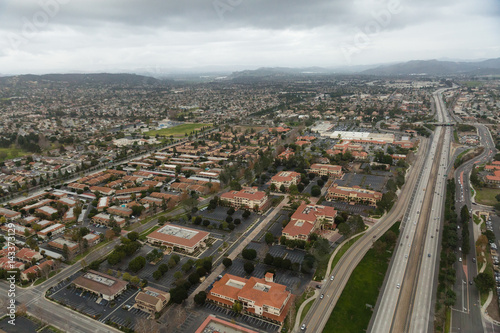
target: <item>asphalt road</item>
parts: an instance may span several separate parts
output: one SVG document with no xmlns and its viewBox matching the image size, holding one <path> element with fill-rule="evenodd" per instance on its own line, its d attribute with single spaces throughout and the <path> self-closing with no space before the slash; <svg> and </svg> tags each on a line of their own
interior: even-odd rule
<svg viewBox="0 0 500 333">
<path fill-rule="evenodd" d="M 448 127 L 437 127 L 431 138 L 431 146 L 428 154 L 409 210 L 402 222 L 402 230 L 400 238 L 400 245 L 393 256 L 392 263 L 386 278 L 386 282 L 382 294 L 377 304 L 369 331 L 374 332 L 424 332 L 428 330 L 433 288 L 429 288 L 433 283 L 438 256 L 440 221 L 444 199 L 441 193 L 446 185 L 446 173 L 448 166 L 448 158 L 451 132 Z M 437 97 L 438 91 L 435 95 L 438 114 L 438 121 L 443 122 L 447 119 Z"/>
<path fill-rule="evenodd" d="M 469 223 L 469 228 L 470 254 L 466 256 L 462 256 L 462 252 L 456 254 L 463 257 L 463 261 L 457 263 L 457 278 L 454 286 L 454 290 L 457 295 L 457 300 L 452 309 L 452 319 L 451 332 L 500 332 L 500 327 L 484 321 L 481 314 L 480 305 L 480 296 L 475 284 L 469 284 L 478 273 L 477 266 L 471 259 L 476 257 L 475 248 L 475 244 L 473 227 L 474 223 L 472 219 Z M 456 193 L 456 212 L 460 217 L 460 211 L 464 204 L 471 209 L 477 209 L 484 210 L 483 208 L 472 204 L 471 200 L 470 183 L 470 174 L 475 165 L 485 163 L 493 157 L 496 151 L 493 140 L 489 131 L 484 125 L 475 125 L 478 131 L 482 146 L 485 148 L 482 154 L 471 160 L 464 163 L 455 171 Z"/>
</svg>

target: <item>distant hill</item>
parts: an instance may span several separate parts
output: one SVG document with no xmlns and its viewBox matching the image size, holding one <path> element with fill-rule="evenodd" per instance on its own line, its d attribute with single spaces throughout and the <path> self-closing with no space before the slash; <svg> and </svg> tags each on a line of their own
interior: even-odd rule
<svg viewBox="0 0 500 333">
<path fill-rule="evenodd" d="M 363 71 L 360 74 L 375 75 L 455 75 L 466 74 L 473 75 L 500 74 L 500 58 L 495 58 L 477 62 L 459 62 L 432 60 L 416 60 L 390 65 L 384 65 Z"/>
<path fill-rule="evenodd" d="M 96 73 L 94 74 L 52 74 L 36 75 L 30 74 L 4 77 L 0 77 L 0 82 L 11 82 L 15 80 L 18 82 L 39 81 L 44 81 L 73 84 L 90 84 L 94 83 L 103 84 L 129 85 L 133 86 L 146 85 L 160 85 L 168 82 L 164 80 L 160 81 L 152 77 L 134 74 L 129 74 L 123 73 L 119 74 L 101 73 Z"/>
</svg>

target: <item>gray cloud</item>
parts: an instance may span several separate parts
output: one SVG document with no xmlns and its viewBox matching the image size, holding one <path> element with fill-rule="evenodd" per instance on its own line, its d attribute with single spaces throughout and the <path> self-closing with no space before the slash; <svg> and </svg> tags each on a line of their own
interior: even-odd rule
<svg viewBox="0 0 500 333">
<path fill-rule="evenodd" d="M 156 67 L 239 66 L 248 67 L 271 66 L 334 66 L 338 65 L 447 57 L 454 58 L 491 57 L 499 55 L 499 27 L 500 5 L 494 0 L 444 0 L 437 2 L 433 0 L 274 0 L 185 0 L 181 1 L 167 0 L 30 0 L 16 1 L 0 1 L 0 67 L 3 72 L 35 71 L 104 70 Z"/>
</svg>

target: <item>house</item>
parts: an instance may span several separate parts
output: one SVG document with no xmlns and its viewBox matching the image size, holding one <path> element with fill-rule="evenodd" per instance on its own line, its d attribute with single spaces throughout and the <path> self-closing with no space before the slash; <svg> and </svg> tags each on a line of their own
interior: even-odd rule
<svg viewBox="0 0 500 333">
<path fill-rule="evenodd" d="M 56 223 L 36 233 L 42 238 L 45 239 L 48 237 L 56 235 L 63 232 L 65 228 L 64 224 Z"/>
<path fill-rule="evenodd" d="M 126 222 L 124 218 L 112 216 L 109 214 L 104 213 L 100 213 L 92 217 L 92 220 L 96 223 L 100 224 L 109 225 L 110 221 L 113 220 L 117 223 L 118 226 L 123 226 Z"/>
<path fill-rule="evenodd" d="M 32 250 L 28 248 L 22 248 L 22 249 L 18 251 L 15 255 L 15 257 L 19 260 L 27 263 L 31 263 L 33 260 L 38 261 L 42 259 L 43 259 L 43 257 L 39 252 Z"/>
<path fill-rule="evenodd" d="M 52 260 L 47 260 L 37 265 L 34 265 L 27 269 L 21 272 L 21 279 L 24 280 L 30 280 L 30 274 L 34 274 L 35 277 L 39 277 L 44 270 L 45 268 L 49 273 L 54 267 L 54 261 Z"/>
</svg>

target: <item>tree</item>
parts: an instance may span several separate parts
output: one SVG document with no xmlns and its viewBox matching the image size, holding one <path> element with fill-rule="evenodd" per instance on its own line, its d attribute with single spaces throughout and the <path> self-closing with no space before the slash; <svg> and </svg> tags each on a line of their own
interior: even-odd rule
<svg viewBox="0 0 500 333">
<path fill-rule="evenodd" d="M 226 258 L 223 259 L 223 263 L 226 268 L 230 267 L 232 265 L 232 261 L 231 259 L 226 257 Z"/>
<path fill-rule="evenodd" d="M 237 313 L 241 313 L 241 312 L 243 309 L 243 304 L 239 301 L 235 301 L 235 303 L 233 305 L 232 310 Z"/>
<path fill-rule="evenodd" d="M 185 273 L 189 271 L 190 269 L 191 271 L 192 265 L 190 262 L 185 262 L 187 263 L 183 264 L 181 268 Z"/>
<path fill-rule="evenodd" d="M 173 274 L 175 275 L 173 275 L 176 280 L 178 280 L 182 278 L 184 276 L 182 272 L 178 271 Z"/>
<path fill-rule="evenodd" d="M 286 192 L 286 189 L 284 185 L 282 184 L 279 189 L 281 192 Z"/>
<path fill-rule="evenodd" d="M 171 288 L 170 293 L 172 302 L 179 304 L 181 304 L 188 296 L 187 290 L 182 287 L 177 287 L 172 289 Z"/>
<path fill-rule="evenodd" d="M 193 223 L 196 225 L 200 225 L 202 222 L 202 218 L 201 216 L 197 216 L 194 220 Z"/>
<path fill-rule="evenodd" d="M 484 273 L 479 273 L 474 279 L 476 286 L 481 293 L 487 293 L 495 287 L 495 281 L 492 275 L 487 273 L 482 272 Z"/>
<path fill-rule="evenodd" d="M 128 233 L 127 235 L 128 239 L 130 239 L 132 241 L 136 241 L 139 237 L 139 236 L 138 232 L 133 231 L 133 232 Z"/>
<path fill-rule="evenodd" d="M 235 213 L 235 209 L 232 207 L 228 209 L 227 214 L 227 215 L 231 215 L 230 216 L 234 214 Z"/>
<path fill-rule="evenodd" d="M 188 281 L 193 285 L 199 283 L 200 279 L 200 278 L 199 274 L 195 271 L 196 272 L 191 273 L 188 278 Z"/>
<path fill-rule="evenodd" d="M 233 221 L 235 225 L 237 225 L 241 224 L 241 219 L 237 218 L 235 219 L 233 220 L 235 221 Z"/>
<path fill-rule="evenodd" d="M 342 235 L 347 238 L 349 237 L 351 233 L 351 229 L 347 223 L 345 222 L 343 223 L 342 223 L 337 226 L 338 230 L 338 232 Z"/>
<path fill-rule="evenodd" d="M 194 299 L 195 303 L 199 305 L 203 305 L 205 303 L 207 295 L 206 297 L 206 291 L 200 291 L 199 293 L 195 295 Z"/>
<path fill-rule="evenodd" d="M 69 249 L 66 243 L 65 245 L 64 243 L 62 251 L 63 252 L 63 256 L 65 259 L 66 260 L 70 259 L 69 258 Z"/>
<path fill-rule="evenodd" d="M 163 274 L 164 274 L 168 271 L 168 267 L 167 264 L 161 264 L 160 266 L 159 264 L 158 270 Z"/>
<path fill-rule="evenodd" d="M 246 219 L 247 218 L 251 215 L 251 212 L 249 210 L 245 210 L 242 215 L 242 217 Z"/>
<path fill-rule="evenodd" d="M 319 197 L 321 194 L 321 189 L 318 185 L 314 185 L 311 189 L 311 195 L 315 197 Z"/>
<path fill-rule="evenodd" d="M 272 233 L 268 232 L 265 235 L 265 242 L 269 245 L 273 243 L 274 241 L 274 237 Z"/>
<path fill-rule="evenodd" d="M 245 262 L 244 267 L 244 269 L 247 274 L 251 274 L 254 270 L 255 269 L 254 265 L 250 262 Z"/>
<path fill-rule="evenodd" d="M 127 272 L 125 272 L 124 274 L 123 272 L 122 279 L 126 281 L 130 281 L 131 277 L 131 275 Z"/>
<path fill-rule="evenodd" d="M 140 278 L 137 276 L 132 276 L 130 280 L 130 281 L 132 284 L 137 286 L 140 282 Z"/>
<path fill-rule="evenodd" d="M 255 249 L 244 249 L 242 252 L 242 254 L 243 258 L 249 260 L 253 260 L 257 257 L 257 253 Z"/>
<path fill-rule="evenodd" d="M 159 270 L 155 270 L 157 271 L 154 271 L 152 275 L 155 280 L 159 280 L 163 275 L 163 273 Z"/>
<path fill-rule="evenodd" d="M 146 263 L 146 259 L 144 257 L 140 256 L 138 256 L 131 261 L 129 262 L 128 269 L 135 273 L 137 272 L 144 267 Z"/>
<path fill-rule="evenodd" d="M 270 253 L 266 253 L 266 255 L 264 259 L 264 263 L 267 265 L 272 265 L 273 263 L 274 258 Z"/>
</svg>

